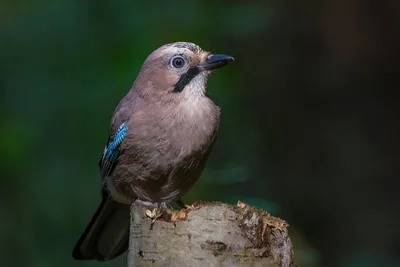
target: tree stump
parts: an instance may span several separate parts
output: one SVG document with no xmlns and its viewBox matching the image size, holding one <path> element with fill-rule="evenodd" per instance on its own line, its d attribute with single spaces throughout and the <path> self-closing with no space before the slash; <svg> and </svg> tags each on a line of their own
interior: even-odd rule
<svg viewBox="0 0 400 267">
<path fill-rule="evenodd" d="M 266 211 L 249 206 L 239 201 L 236 206 L 216 202 L 210 203 L 195 203 L 192 210 L 171 211 L 165 212 L 163 216 L 154 222 L 146 214 L 146 208 L 133 203 L 131 210 L 131 217 L 130 240 L 128 260 L 128 267 L 161 266 L 193 267 L 202 266 L 245 266 L 294 267 L 292 244 L 288 234 L 288 224 L 284 221 L 271 215 Z"/>
</svg>

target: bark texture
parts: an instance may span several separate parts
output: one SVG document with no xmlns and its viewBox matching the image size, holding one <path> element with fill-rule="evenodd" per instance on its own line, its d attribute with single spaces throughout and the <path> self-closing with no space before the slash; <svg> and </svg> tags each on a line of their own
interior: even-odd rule
<svg viewBox="0 0 400 267">
<path fill-rule="evenodd" d="M 195 210 L 185 210 L 168 212 L 154 222 L 146 214 L 146 209 L 133 203 L 131 210 L 131 224 L 130 243 L 128 259 L 128 267 L 145 266 L 188 266 L 192 267 L 201 266 L 265 266 L 294 267 L 292 244 L 288 234 L 288 224 L 284 221 L 271 215 L 263 210 L 251 207 L 239 201 L 236 206 L 219 203 L 195 203 Z"/>
</svg>

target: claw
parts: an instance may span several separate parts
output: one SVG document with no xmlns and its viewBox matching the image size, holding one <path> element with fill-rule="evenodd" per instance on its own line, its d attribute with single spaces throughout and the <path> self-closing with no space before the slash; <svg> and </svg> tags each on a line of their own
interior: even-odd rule
<svg viewBox="0 0 400 267">
<path fill-rule="evenodd" d="M 151 220 L 152 218 L 152 223 L 154 223 L 158 218 L 162 217 L 164 211 L 163 210 L 163 209 L 156 208 L 152 210 L 146 210 L 146 214 Z"/>
<path fill-rule="evenodd" d="M 180 208 L 188 210 L 194 210 L 198 208 L 197 206 L 196 208 L 196 206 L 192 204 L 193 205 L 188 205 L 184 204 L 182 200 L 180 199 L 176 201 L 176 203 Z"/>
<path fill-rule="evenodd" d="M 180 200 L 176 201 L 177 205 L 184 210 L 177 211 L 169 210 L 168 205 L 164 202 L 160 203 L 156 203 L 139 200 L 136 200 L 139 204 L 148 208 L 145 213 L 148 218 L 152 219 L 152 225 L 159 219 L 161 218 L 166 221 L 170 222 L 174 222 L 183 221 L 187 219 L 188 213 L 190 210 L 194 210 L 200 208 L 193 205 L 186 205 Z"/>
<path fill-rule="evenodd" d="M 151 220 L 152 218 L 152 224 L 158 219 L 162 217 L 163 217 L 165 211 L 168 210 L 168 207 L 166 203 L 164 202 L 159 203 L 146 201 L 141 200 L 137 199 L 135 202 L 147 208 L 148 208 L 145 213 Z"/>
</svg>

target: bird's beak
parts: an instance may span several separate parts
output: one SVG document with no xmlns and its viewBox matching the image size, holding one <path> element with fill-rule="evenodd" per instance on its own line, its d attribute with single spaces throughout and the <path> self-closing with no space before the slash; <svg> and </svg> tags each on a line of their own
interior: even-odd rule
<svg viewBox="0 0 400 267">
<path fill-rule="evenodd" d="M 202 71 L 207 70 L 211 70 L 222 67 L 229 63 L 230 62 L 234 61 L 234 58 L 228 55 L 218 54 L 210 54 L 205 61 L 198 66 Z"/>
</svg>

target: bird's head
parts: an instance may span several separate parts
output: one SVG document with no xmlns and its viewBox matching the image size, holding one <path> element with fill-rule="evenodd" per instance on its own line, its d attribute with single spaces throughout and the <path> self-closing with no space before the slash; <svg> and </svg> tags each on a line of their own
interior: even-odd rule
<svg viewBox="0 0 400 267">
<path fill-rule="evenodd" d="M 212 54 L 201 49 L 198 45 L 187 42 L 178 42 L 167 44 L 157 49 L 148 56 L 143 65 L 140 73 L 136 82 L 139 83 L 142 90 L 146 90 L 148 95 L 149 90 L 159 95 L 172 94 L 179 94 L 187 97 L 194 96 L 204 95 L 208 76 L 212 70 L 222 67 L 234 60 L 231 56 L 219 54 Z"/>
</svg>

